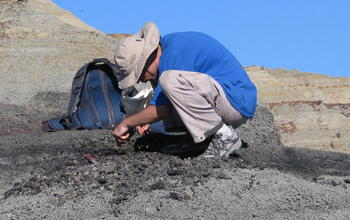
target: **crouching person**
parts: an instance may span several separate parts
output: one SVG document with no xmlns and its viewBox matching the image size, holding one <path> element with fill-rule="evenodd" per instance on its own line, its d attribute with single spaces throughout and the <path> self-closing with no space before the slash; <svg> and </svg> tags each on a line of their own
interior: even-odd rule
<svg viewBox="0 0 350 220">
<path fill-rule="evenodd" d="M 153 99 L 150 106 L 142 111 L 123 120 L 113 132 L 115 138 L 119 146 L 125 145 L 129 137 L 130 128 L 135 127 L 141 135 L 148 133 L 150 124 L 161 120 L 168 125 L 174 115 L 178 115 L 191 137 L 187 143 L 171 146 L 163 150 L 164 153 L 175 153 L 182 150 L 200 148 L 204 146 L 206 150 L 200 157 L 208 158 L 220 156 L 228 156 L 241 147 L 241 141 L 237 134 L 235 129 L 254 116 L 257 99 L 257 90 L 244 69 L 231 52 L 216 40 L 206 34 L 195 32 L 184 32 L 168 34 L 161 38 L 158 29 L 154 23 L 148 21 L 138 33 L 120 42 L 115 54 L 115 62 L 125 77 L 119 83 L 119 87 L 123 89 L 140 82 L 150 81 L 155 88 Z M 179 126 L 178 120 L 171 124 Z"/>
</svg>

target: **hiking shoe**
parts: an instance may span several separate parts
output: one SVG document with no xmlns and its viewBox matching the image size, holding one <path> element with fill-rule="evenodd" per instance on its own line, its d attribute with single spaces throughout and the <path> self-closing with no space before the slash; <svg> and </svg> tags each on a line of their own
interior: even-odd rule
<svg viewBox="0 0 350 220">
<path fill-rule="evenodd" d="M 223 135 L 222 133 L 216 133 L 212 139 L 212 140 L 207 149 L 203 154 L 198 157 L 200 158 L 212 158 L 220 156 L 221 157 L 227 157 L 232 153 L 237 150 L 242 146 L 242 144 L 241 140 L 235 130 L 230 126 L 229 127 L 231 130 L 232 135 L 230 136 Z"/>
<path fill-rule="evenodd" d="M 210 143 L 211 139 L 212 138 L 207 138 L 207 139 L 199 143 L 194 143 L 194 142 L 190 134 L 185 134 L 187 135 L 182 135 L 182 137 L 177 141 L 173 143 L 166 145 L 161 149 L 161 153 L 179 156 L 182 157 L 188 157 L 197 156 L 203 153 L 207 148 Z"/>
</svg>

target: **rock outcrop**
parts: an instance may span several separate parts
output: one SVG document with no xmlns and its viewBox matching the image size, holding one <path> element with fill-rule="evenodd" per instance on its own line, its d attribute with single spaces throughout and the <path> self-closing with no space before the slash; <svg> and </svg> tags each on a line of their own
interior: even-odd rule
<svg viewBox="0 0 350 220">
<path fill-rule="evenodd" d="M 0 70 L 1 80 L 7 82 L 0 87 L 0 102 L 5 103 L 19 105 L 27 105 L 38 92 L 65 92 L 70 90 L 72 80 L 76 72 L 83 64 L 99 57 L 106 57 L 113 61 L 114 52 L 119 40 L 116 38 L 108 36 L 84 23 L 69 12 L 58 7 L 48 0 L 31 0 L 27 3 L 15 1 L 1 1 L 0 22 L 0 56 L 2 66 Z"/>
<path fill-rule="evenodd" d="M 281 136 L 282 142 L 288 146 L 302 148 L 308 148 L 339 152 L 350 153 L 350 78 L 346 77 L 331 77 L 326 75 L 309 73 L 292 70 L 262 68 L 257 66 L 254 66 L 245 68 L 258 89 L 258 97 L 269 105 L 269 109 L 274 115 L 276 125 Z"/>
</svg>

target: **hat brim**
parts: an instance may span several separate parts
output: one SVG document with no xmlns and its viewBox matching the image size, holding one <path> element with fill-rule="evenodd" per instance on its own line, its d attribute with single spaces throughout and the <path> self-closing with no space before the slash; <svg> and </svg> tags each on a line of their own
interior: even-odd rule
<svg viewBox="0 0 350 220">
<path fill-rule="evenodd" d="M 127 88 L 137 83 L 145 66 L 147 60 L 152 53 L 154 51 L 158 48 L 160 37 L 159 31 L 155 24 L 152 22 L 147 22 L 135 35 L 130 38 L 142 39 L 144 42 L 141 54 L 139 54 L 137 63 L 134 68 L 127 76 L 119 82 L 119 87 L 122 89 Z"/>
</svg>

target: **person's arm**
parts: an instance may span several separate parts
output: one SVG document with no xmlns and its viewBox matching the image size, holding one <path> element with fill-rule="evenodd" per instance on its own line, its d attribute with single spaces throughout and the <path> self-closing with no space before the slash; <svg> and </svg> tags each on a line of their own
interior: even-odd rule
<svg viewBox="0 0 350 220">
<path fill-rule="evenodd" d="M 114 129 L 113 134 L 117 142 L 118 146 L 122 146 L 126 144 L 126 142 L 129 137 L 129 133 L 130 128 L 137 126 L 154 123 L 155 122 L 162 120 L 170 115 L 172 109 L 172 105 L 157 106 L 151 105 L 147 107 L 147 108 L 140 112 L 125 119 Z"/>
</svg>

